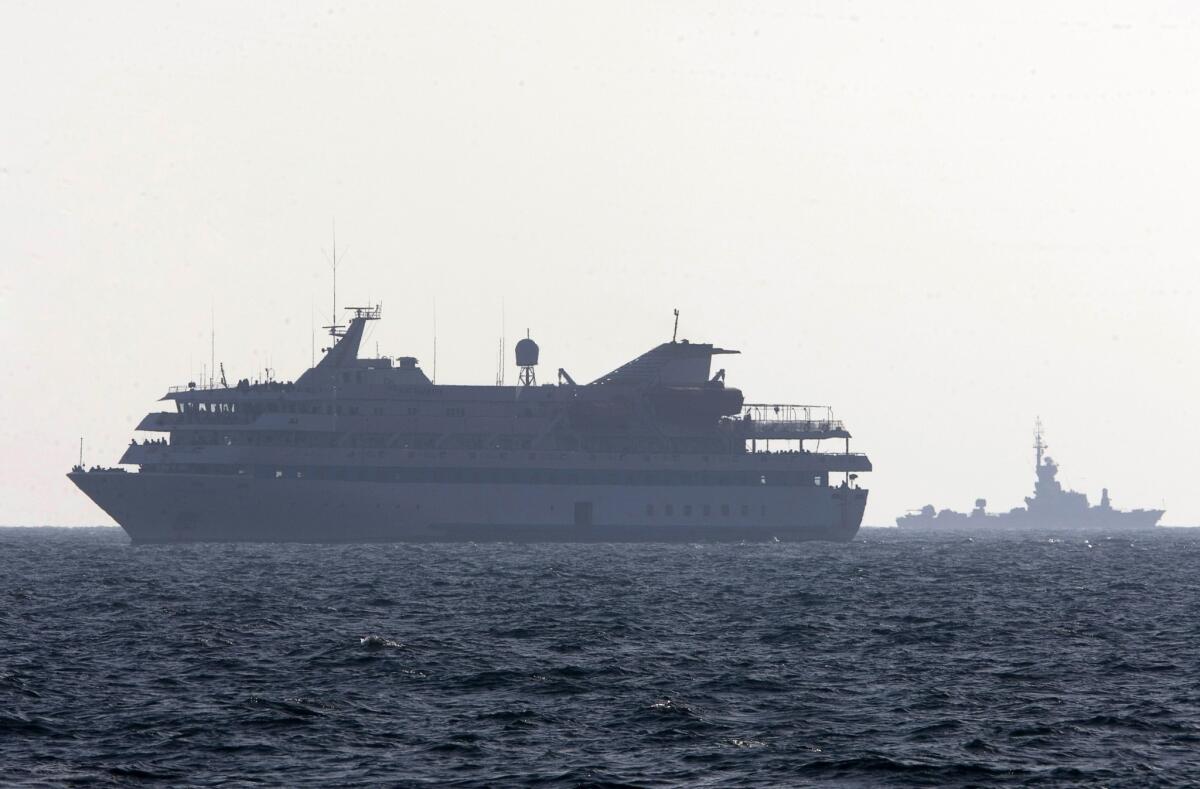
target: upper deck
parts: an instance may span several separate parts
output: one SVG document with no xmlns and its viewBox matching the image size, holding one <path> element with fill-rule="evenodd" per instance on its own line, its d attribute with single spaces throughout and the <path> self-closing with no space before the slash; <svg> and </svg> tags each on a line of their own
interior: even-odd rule
<svg viewBox="0 0 1200 789">
<path fill-rule="evenodd" d="M 347 328 L 334 330 L 335 341 L 318 363 L 291 382 L 270 380 L 172 387 L 162 399 L 174 403 L 175 412 L 150 413 L 140 421 L 137 430 L 168 433 L 170 440 L 132 447 L 124 462 L 178 463 L 177 450 L 187 453 L 188 461 L 228 464 L 286 462 L 287 454 L 322 456 L 343 450 L 584 452 L 619 458 L 630 456 L 738 456 L 772 448 L 785 457 L 777 462 L 833 470 L 870 470 L 865 456 L 850 456 L 850 432 L 825 406 L 744 402 L 740 389 L 726 386 L 724 369 L 711 373 L 714 357 L 735 353 L 706 343 L 672 342 L 661 344 L 584 386 L 560 369 L 558 383 L 537 385 L 530 373 L 517 385 L 435 385 L 413 357 L 357 358 L 365 322 L 380 319 L 379 309 L 356 308 Z M 844 452 L 820 452 L 820 440 L 845 439 Z M 810 456 L 842 456 L 838 462 Z"/>
</svg>

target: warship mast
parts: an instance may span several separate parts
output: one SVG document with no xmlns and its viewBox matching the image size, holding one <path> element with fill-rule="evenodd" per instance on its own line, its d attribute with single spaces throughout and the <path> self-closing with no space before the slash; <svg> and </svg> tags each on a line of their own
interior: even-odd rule
<svg viewBox="0 0 1200 789">
<path fill-rule="evenodd" d="M 1036 452 L 1036 461 L 1035 470 L 1042 468 L 1044 452 L 1048 447 L 1043 440 L 1043 426 L 1039 416 L 1035 422 L 1035 443 L 1034 447 Z"/>
</svg>

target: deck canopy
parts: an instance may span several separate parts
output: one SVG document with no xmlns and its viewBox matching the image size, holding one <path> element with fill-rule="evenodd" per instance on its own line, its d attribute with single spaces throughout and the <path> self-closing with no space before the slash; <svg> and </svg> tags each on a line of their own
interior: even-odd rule
<svg viewBox="0 0 1200 789">
<path fill-rule="evenodd" d="M 716 355 L 741 353 L 739 351 L 717 348 L 710 344 L 692 343 L 685 341 L 663 343 L 592 382 L 590 385 L 612 385 L 647 386 L 654 385 L 691 387 L 702 386 L 710 382 L 711 358 Z"/>
</svg>

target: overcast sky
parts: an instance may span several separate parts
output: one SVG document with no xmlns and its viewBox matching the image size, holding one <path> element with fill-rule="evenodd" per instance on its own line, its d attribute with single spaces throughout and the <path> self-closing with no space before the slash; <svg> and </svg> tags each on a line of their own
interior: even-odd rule
<svg viewBox="0 0 1200 789">
<path fill-rule="evenodd" d="M 112 464 L 166 388 L 199 376 L 210 355 L 210 312 L 215 315 L 216 356 L 233 380 L 270 368 L 292 380 L 310 363 L 312 322 L 327 322 L 332 221 L 345 254 L 338 287 L 342 304 L 382 301 L 385 314 L 366 346 L 431 362 L 436 302 L 439 383 L 492 382 L 503 306 L 510 345 L 528 327 L 542 348 L 542 379 L 561 366 L 587 381 L 670 336 L 673 307 L 681 309 L 680 335 L 744 351 L 720 361 L 750 401 L 830 403 L 875 462 L 866 524 L 883 524 L 924 503 L 966 509 L 982 495 L 994 510 L 1015 506 L 1033 489 L 1032 423 L 1041 414 L 1064 482 L 1097 500 L 1104 484 L 1119 507 L 1164 505 L 1168 524 L 1200 524 L 1196 471 L 1200 173 L 1200 12 L 1192 2 L 824 3 L 55 3 L 6 1 L 0 8 L 0 312 L 6 361 L 0 374 L 0 524 L 97 524 L 111 521 L 65 479 L 84 436 L 86 464 Z"/>
</svg>

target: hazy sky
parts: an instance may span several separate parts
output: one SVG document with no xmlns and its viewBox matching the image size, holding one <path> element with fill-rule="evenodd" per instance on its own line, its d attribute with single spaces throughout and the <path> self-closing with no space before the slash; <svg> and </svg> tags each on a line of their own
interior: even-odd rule
<svg viewBox="0 0 1200 789">
<path fill-rule="evenodd" d="M 0 305 L 6 361 L 0 382 L 0 524 L 110 523 L 65 477 L 85 436 L 85 463 L 112 464 L 166 388 L 197 377 L 209 358 L 210 311 L 215 312 L 216 354 L 233 380 L 271 368 L 290 380 L 310 363 L 312 320 L 328 322 L 330 222 L 345 253 L 338 290 L 342 303 L 384 302 L 368 348 L 430 360 L 436 301 L 439 382 L 491 383 L 504 304 L 510 345 L 528 326 L 542 347 L 542 379 L 561 366 L 587 381 L 670 336 L 673 307 L 682 310 L 681 336 L 743 350 L 720 361 L 750 401 L 831 403 L 875 462 L 866 524 L 884 524 L 925 502 L 965 509 L 980 495 L 998 510 L 1017 505 L 1032 488 L 1032 420 L 1041 414 L 1065 482 L 1096 499 L 1107 484 L 1118 507 L 1167 505 L 1168 524 L 1200 524 L 1200 488 L 1195 484 L 1200 194 L 1200 9 L 1188 2 L 831 3 L 53 3 L 0 4 Z"/>
</svg>

